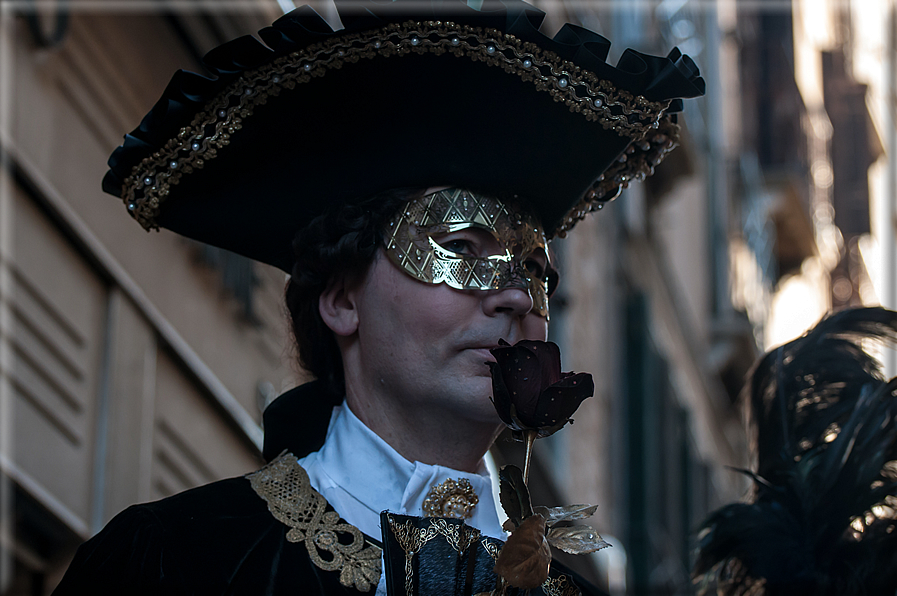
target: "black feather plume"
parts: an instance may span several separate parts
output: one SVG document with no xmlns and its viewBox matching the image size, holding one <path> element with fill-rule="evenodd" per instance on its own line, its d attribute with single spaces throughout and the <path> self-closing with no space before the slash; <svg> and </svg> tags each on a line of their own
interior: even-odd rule
<svg viewBox="0 0 897 596">
<path fill-rule="evenodd" d="M 879 308 L 845 310 L 825 318 L 805 335 L 767 354 L 754 368 L 744 394 L 750 405 L 757 465 L 752 493 L 747 503 L 729 504 L 710 515 L 701 528 L 694 576 L 699 595 L 864 595 L 897 593 L 897 378 L 885 381 L 879 362 L 865 350 L 869 341 L 897 341 L 897 312 Z"/>
</svg>

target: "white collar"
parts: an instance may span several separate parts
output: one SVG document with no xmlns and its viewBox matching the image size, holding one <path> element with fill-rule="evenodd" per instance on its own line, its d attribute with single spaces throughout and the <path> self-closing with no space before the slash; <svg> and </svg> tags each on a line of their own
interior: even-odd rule
<svg viewBox="0 0 897 596">
<path fill-rule="evenodd" d="M 325 442 L 322 449 L 298 461 L 308 472 L 312 484 L 345 520 L 359 528 L 363 533 L 380 538 L 379 513 L 385 510 L 401 514 L 423 516 L 422 504 L 427 494 L 433 486 L 450 478 L 454 479 L 467 478 L 480 499 L 471 517 L 466 523 L 478 529 L 486 535 L 504 540 L 507 536 L 501 528 L 494 495 L 493 479 L 482 459 L 477 473 L 462 472 L 441 466 L 408 461 L 363 423 L 345 405 L 334 408 Z"/>
</svg>

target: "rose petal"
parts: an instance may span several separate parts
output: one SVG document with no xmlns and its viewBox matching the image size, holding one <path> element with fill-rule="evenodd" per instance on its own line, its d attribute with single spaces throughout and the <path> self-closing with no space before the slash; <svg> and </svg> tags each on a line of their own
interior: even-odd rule
<svg viewBox="0 0 897 596">
<path fill-rule="evenodd" d="M 539 428 L 563 425 L 575 413 L 582 401 L 592 396 L 594 392 L 594 385 L 591 375 L 587 373 L 579 373 L 562 380 L 545 390 L 540 398 L 536 414 L 534 418 Z"/>
<path fill-rule="evenodd" d="M 536 410 L 541 389 L 540 384 L 540 375 L 541 367 L 536 355 L 528 349 L 515 347 L 495 348 L 491 350 L 502 375 L 502 380 L 509 394 L 509 399 L 516 407 L 518 416 L 526 425 L 531 420 Z"/>
<path fill-rule="evenodd" d="M 492 400 L 498 414 L 503 423 L 509 426 L 512 424 L 512 420 L 510 411 L 512 404 L 508 390 L 504 382 L 501 368 L 492 362 L 487 362 L 490 368 L 492 375 L 492 381 L 493 395 Z"/>
<path fill-rule="evenodd" d="M 536 356 L 540 365 L 540 391 L 542 391 L 562 378 L 561 368 L 560 351 L 558 346 L 552 342 L 546 342 L 531 340 L 522 340 L 513 347 L 519 347 L 528 350 Z"/>
<path fill-rule="evenodd" d="M 564 376 L 558 382 L 553 384 L 552 387 L 559 387 L 577 391 L 582 393 L 586 397 L 591 397 L 594 393 L 594 382 L 590 373 L 564 373 Z"/>
<path fill-rule="evenodd" d="M 510 409 L 510 413 L 511 423 L 506 425 L 514 431 L 520 431 L 533 430 L 530 424 L 531 420 L 523 421 L 518 417 L 516 408 L 514 404 L 511 404 Z M 519 437 L 514 437 L 518 440 L 525 440 Z"/>
</svg>

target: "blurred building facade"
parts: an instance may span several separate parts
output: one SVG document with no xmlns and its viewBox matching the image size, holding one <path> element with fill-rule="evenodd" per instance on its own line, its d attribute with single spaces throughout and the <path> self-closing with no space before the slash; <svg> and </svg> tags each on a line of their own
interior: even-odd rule
<svg viewBox="0 0 897 596">
<path fill-rule="evenodd" d="M 562 501 L 600 503 L 594 524 L 616 545 L 594 556 L 600 583 L 611 593 L 668 594 L 689 593 L 688 572 L 697 524 L 716 506 L 741 498 L 748 485 L 726 466 L 750 466 L 743 414 L 737 398 L 747 372 L 759 352 L 798 336 L 831 309 L 878 303 L 863 245 L 870 244 L 873 216 L 876 163 L 883 161 L 883 130 L 868 108 L 881 96 L 872 86 L 882 75 L 882 44 L 866 51 L 877 77 L 857 76 L 857 46 L 871 23 L 885 22 L 887 2 L 700 2 L 689 0 L 587 3 L 571 1 L 562 3 L 567 15 L 552 12 L 555 28 L 567 19 L 603 33 L 614 42 L 608 62 L 614 63 L 626 47 L 657 55 L 677 46 L 696 60 L 708 84 L 706 98 L 685 102 L 683 143 L 647 182 L 627 188 L 618 200 L 556 245 L 566 277 L 551 331 L 566 357 L 565 368 L 592 371 L 599 380 L 595 398 L 582 405 L 571 429 L 546 440 L 552 444 L 538 454 Z"/>
<path fill-rule="evenodd" d="M 864 36 L 824 38 L 806 22 L 814 2 L 741 4 L 734 1 L 537 2 L 550 14 L 546 29 L 576 21 L 613 39 L 610 63 L 627 47 L 658 55 L 677 45 L 696 60 L 709 85 L 706 98 L 685 102 L 683 143 L 646 183 L 630 186 L 620 198 L 555 245 L 564 282 L 553 300 L 551 338 L 561 345 L 565 370 L 593 372 L 597 394 L 580 408 L 574 426 L 537 444 L 534 499 L 544 505 L 590 502 L 600 505 L 592 524 L 615 545 L 595 555 L 567 561 L 613 594 L 686 594 L 695 527 L 711 509 L 742 496 L 748 484 L 724 466 L 748 467 L 747 442 L 737 396 L 745 374 L 759 351 L 798 333 L 832 306 L 871 301 L 876 287 L 862 240 L 878 228 L 869 200 L 883 185 L 863 176 L 882 169 L 881 117 L 864 110 L 877 83 L 855 74 Z M 0 139 L 6 160 L 0 172 L 0 514 L 0 595 L 48 594 L 78 545 L 124 507 L 259 467 L 260 411 L 271 398 L 304 378 L 294 367 L 282 305 L 283 273 L 164 233 L 145 234 L 99 186 L 108 154 L 149 108 L 176 68 L 198 69 L 202 53 L 227 39 L 256 31 L 281 15 L 287 2 L 260 0 L 229 11 L 187 4 L 172 12 L 125 10 L 121 4 L 62 13 L 4 10 L 0 24 Z M 826 27 L 844 33 L 857 25 L 855 3 L 832 3 Z M 500 440 L 496 460 L 519 463 L 520 446 Z M 796 292 L 803 298 L 798 313 L 780 307 Z M 311 2 L 325 18 L 334 19 L 333 5 Z M 818 64 L 818 82 L 800 70 L 810 61 Z M 867 125 L 863 138 L 851 133 Z"/>
<path fill-rule="evenodd" d="M 165 233 L 145 233 L 129 219 L 121 202 L 99 191 L 106 160 L 125 132 L 135 127 L 178 67 L 197 70 L 200 54 L 225 40 L 260 29 L 283 13 L 275 2 L 259 2 L 250 12 L 212 13 L 186 8 L 175 13 L 129 10 L 126 3 L 80 10 L 77 3 L 42 5 L 28 14 L 2 6 L 2 146 L 6 160 L 0 173 L 2 244 L 0 255 L 0 316 L 3 525 L 0 594 L 46 594 L 55 586 L 78 545 L 129 504 L 158 498 L 220 478 L 242 474 L 260 467 L 260 407 L 277 392 L 298 382 L 290 367 L 282 302 L 284 274 Z"/>
<path fill-rule="evenodd" d="M 834 222 L 836 226 L 840 261 L 833 272 L 832 301 L 835 306 L 862 303 L 879 303 L 891 308 L 897 307 L 897 141 L 897 6 L 893 0 L 868 2 L 825 2 L 818 5 L 804 1 L 797 3 L 795 31 L 800 31 L 801 83 L 806 95 L 822 103 L 831 126 L 831 190 Z M 889 350 L 884 356 L 889 376 L 897 375 L 897 354 Z"/>
</svg>

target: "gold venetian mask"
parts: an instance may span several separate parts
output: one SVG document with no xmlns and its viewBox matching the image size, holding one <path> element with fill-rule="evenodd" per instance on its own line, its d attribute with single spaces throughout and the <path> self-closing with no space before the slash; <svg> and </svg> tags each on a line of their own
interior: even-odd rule
<svg viewBox="0 0 897 596">
<path fill-rule="evenodd" d="M 495 290 L 518 287 L 528 292 L 533 301 L 533 311 L 548 319 L 548 279 L 550 268 L 544 234 L 534 217 L 516 212 L 495 198 L 460 189 L 450 188 L 433 192 L 411 201 L 387 223 L 384 233 L 387 254 L 394 263 L 415 279 L 432 284 L 444 283 L 455 289 Z"/>
</svg>

